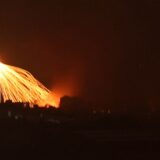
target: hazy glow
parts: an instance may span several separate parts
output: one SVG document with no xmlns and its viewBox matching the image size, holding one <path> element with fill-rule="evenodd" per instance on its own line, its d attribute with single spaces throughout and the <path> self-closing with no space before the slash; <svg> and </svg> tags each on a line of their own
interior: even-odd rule
<svg viewBox="0 0 160 160">
<path fill-rule="evenodd" d="M 42 84 L 37 80 L 27 71 L 23 69 L 16 67 L 4 64 L 0 62 L 0 93 L 2 94 L 4 101 L 10 100 L 13 102 L 21 102 L 25 103 L 27 102 L 31 104 L 31 105 L 36 104 L 43 106 L 48 105 L 57 106 L 57 104 L 55 100 L 54 99 L 53 93 L 49 90 Z"/>
</svg>

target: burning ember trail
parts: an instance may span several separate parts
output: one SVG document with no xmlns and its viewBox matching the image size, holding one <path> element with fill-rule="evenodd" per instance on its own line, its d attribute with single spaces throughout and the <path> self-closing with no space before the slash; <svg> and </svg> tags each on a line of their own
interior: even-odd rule
<svg viewBox="0 0 160 160">
<path fill-rule="evenodd" d="M 37 80 L 27 71 L 23 69 L 5 64 L 0 62 L 0 92 L 3 98 L 4 102 L 8 100 L 10 100 L 13 102 L 19 102 L 28 103 L 31 105 L 38 104 L 36 105 L 43 106 L 48 105 L 57 106 L 56 102 L 54 101 L 54 97 L 52 92 L 49 90 L 42 84 Z M 1 99 L 0 99 L 1 102 L 3 100 Z"/>
</svg>

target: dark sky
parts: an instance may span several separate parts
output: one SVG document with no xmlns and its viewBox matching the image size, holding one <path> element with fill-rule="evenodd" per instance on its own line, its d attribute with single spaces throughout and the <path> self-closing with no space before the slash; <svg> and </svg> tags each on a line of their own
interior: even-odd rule
<svg viewBox="0 0 160 160">
<path fill-rule="evenodd" d="M 133 102 L 138 103 L 148 103 L 154 97 L 160 97 L 160 78 L 159 74 L 160 64 L 159 30 L 160 26 L 159 17 L 159 12 L 160 4 L 159 0 L 115 0 L 109 1 L 95 0 L 47 0 L 43 1 L 39 0 L 2 0 L 0 3 L 0 55 L 2 62 L 18 66 L 27 69 L 42 82 L 50 88 L 56 89 L 63 86 L 73 89 L 84 98 L 95 104 L 100 104 L 104 105 L 118 103 L 124 104 Z"/>
</svg>

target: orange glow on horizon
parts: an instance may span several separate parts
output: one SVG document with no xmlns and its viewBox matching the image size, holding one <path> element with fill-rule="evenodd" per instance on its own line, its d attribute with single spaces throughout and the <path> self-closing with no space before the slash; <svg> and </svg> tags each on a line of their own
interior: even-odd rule
<svg viewBox="0 0 160 160">
<path fill-rule="evenodd" d="M 75 75 L 77 74 L 71 73 L 66 74 L 68 75 L 63 75 L 60 80 L 59 78 L 53 87 L 53 89 L 52 89 L 55 95 L 54 98 L 55 102 L 59 105 L 60 101 L 60 98 L 64 96 L 69 96 L 73 97 L 74 96 L 78 96 L 80 93 L 80 82 L 81 84 L 79 76 Z"/>
<path fill-rule="evenodd" d="M 82 95 L 82 91 L 83 87 L 85 80 L 84 82 L 85 74 L 85 65 L 83 61 L 82 61 L 80 57 L 77 61 L 77 59 L 73 61 L 69 64 L 66 67 L 63 71 L 61 71 L 56 75 L 54 75 L 53 82 L 54 80 L 53 84 L 52 89 L 51 89 L 56 96 L 54 96 L 55 100 L 56 103 L 59 104 L 61 98 L 64 96 L 76 97 Z"/>
</svg>

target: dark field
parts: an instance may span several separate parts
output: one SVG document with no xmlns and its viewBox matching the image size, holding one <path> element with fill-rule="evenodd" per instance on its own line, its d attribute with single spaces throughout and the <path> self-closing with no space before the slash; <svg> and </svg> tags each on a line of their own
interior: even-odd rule
<svg viewBox="0 0 160 160">
<path fill-rule="evenodd" d="M 120 122 L 113 122 L 110 126 L 106 123 L 101 123 L 102 120 L 90 121 L 86 121 L 81 120 L 73 121 L 62 123 L 54 123 L 46 121 L 36 120 L 29 121 L 27 120 L 22 120 L 6 119 L 4 118 L 0 120 L 0 158 L 3 159 L 57 159 L 109 159 L 125 159 L 129 160 L 136 159 L 155 159 L 160 157 L 159 153 L 160 149 L 160 130 L 158 125 L 153 122 L 142 126 L 134 124 L 131 125 L 130 121 L 126 122 L 126 124 Z"/>
</svg>

